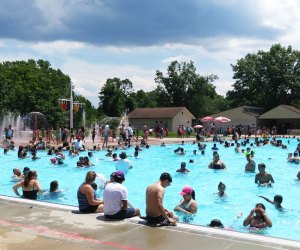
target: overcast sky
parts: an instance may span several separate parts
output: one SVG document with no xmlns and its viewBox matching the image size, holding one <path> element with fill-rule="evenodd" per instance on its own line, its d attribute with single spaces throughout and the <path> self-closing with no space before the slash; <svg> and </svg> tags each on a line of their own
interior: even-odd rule
<svg viewBox="0 0 300 250">
<path fill-rule="evenodd" d="M 41 59 L 49 61 L 54 69 L 61 69 L 63 73 L 70 76 L 75 87 L 75 91 L 89 99 L 95 107 L 99 107 L 98 93 L 105 82 L 107 78 L 117 77 L 121 79 L 129 78 L 132 82 L 135 90 L 151 91 L 155 88 L 154 78 L 156 70 L 165 71 L 172 60 L 185 61 L 194 61 L 198 73 L 203 75 L 216 74 L 219 78 L 215 83 L 216 89 L 219 94 L 225 95 L 233 83 L 231 65 L 248 53 L 255 53 L 259 50 L 268 50 L 274 43 L 280 43 L 284 46 L 290 45 L 295 49 L 300 50 L 300 1 L 292 0 L 148 0 L 0 0 L 0 62 L 9 61 L 35 59 Z"/>
</svg>

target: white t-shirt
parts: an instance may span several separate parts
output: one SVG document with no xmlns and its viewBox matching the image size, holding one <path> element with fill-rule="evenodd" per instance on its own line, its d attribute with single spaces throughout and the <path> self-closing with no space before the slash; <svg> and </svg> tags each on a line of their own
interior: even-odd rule
<svg viewBox="0 0 300 250">
<path fill-rule="evenodd" d="M 133 129 L 129 126 L 127 129 L 128 132 L 128 136 L 133 136 Z"/>
<path fill-rule="evenodd" d="M 76 140 L 74 143 L 74 147 L 76 150 L 80 150 L 81 149 L 83 144 L 81 140 L 80 141 Z"/>
<path fill-rule="evenodd" d="M 120 211 L 121 209 L 121 201 L 123 200 L 127 200 L 128 194 L 127 188 L 121 184 L 116 182 L 112 182 L 112 183 L 107 184 L 104 190 L 103 198 L 104 204 L 104 214 L 107 215 L 113 215 Z"/>
<path fill-rule="evenodd" d="M 127 159 L 121 159 L 117 161 L 116 166 L 116 170 L 120 170 L 125 173 L 129 173 L 128 172 L 132 165 L 130 161 L 126 158 Z"/>
</svg>

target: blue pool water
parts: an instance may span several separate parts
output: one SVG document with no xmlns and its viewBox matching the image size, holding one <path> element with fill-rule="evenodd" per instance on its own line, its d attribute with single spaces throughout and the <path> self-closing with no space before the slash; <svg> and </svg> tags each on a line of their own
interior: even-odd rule
<svg viewBox="0 0 300 250">
<path fill-rule="evenodd" d="M 212 158 L 212 143 L 207 143 L 204 157 L 199 151 L 194 156 L 192 150 L 197 149 L 196 145 L 186 144 L 184 147 L 187 152 L 185 156 L 178 156 L 172 151 L 180 145 L 169 145 L 165 147 L 153 146 L 140 152 L 140 158 L 129 157 L 133 164 L 133 168 L 127 175 L 124 184 L 128 189 L 130 202 L 136 207 L 140 208 L 143 215 L 145 210 L 145 191 L 147 186 L 157 180 L 162 172 L 169 172 L 173 178 L 172 185 L 165 190 L 164 206 L 172 211 L 181 199 L 179 193 L 185 184 L 193 187 L 196 193 L 196 200 L 198 204 L 198 213 L 192 218 L 179 217 L 181 221 L 205 226 L 214 218 L 220 219 L 227 228 L 244 232 L 250 231 L 241 224 L 256 203 L 261 202 L 265 204 L 267 213 L 273 222 L 273 227 L 260 232 L 265 235 L 289 239 L 300 240 L 300 204 L 298 200 L 300 187 L 300 181 L 296 181 L 296 174 L 300 169 L 300 165 L 288 163 L 286 159 L 289 152 L 294 152 L 298 142 L 294 139 L 289 139 L 288 149 L 283 149 L 268 145 L 261 147 L 254 147 L 255 155 L 254 159 L 257 164 L 263 162 L 267 165 L 266 171 L 272 174 L 275 182 L 272 187 L 258 187 L 254 182 L 255 173 L 245 173 L 244 168 L 246 161 L 245 155 L 234 153 L 234 147 L 226 148 L 222 145 L 218 145 L 220 157 L 227 165 L 227 170 L 212 170 L 207 167 Z M 33 161 L 29 158 L 21 160 L 17 158 L 17 151 L 11 151 L 5 156 L 2 150 L 0 154 L 1 164 L 1 177 L 0 194 L 16 197 L 11 187 L 15 184 L 11 180 L 12 168 L 21 168 L 27 166 L 38 172 L 38 177 L 43 189 L 49 189 L 49 185 L 52 180 L 57 180 L 64 195 L 54 198 L 47 196 L 43 197 L 39 200 L 69 205 L 78 205 L 76 195 L 78 187 L 84 180 L 87 171 L 93 170 L 97 173 L 101 173 L 107 177 L 115 170 L 115 162 L 111 161 L 109 157 L 105 157 L 105 151 L 94 152 L 94 157 L 90 159 L 96 166 L 84 169 L 75 168 L 78 157 L 73 158 L 66 156 L 65 165 L 51 165 L 49 159 L 54 156 L 49 156 L 44 152 L 38 152 L 39 160 Z M 282 206 L 286 209 L 282 212 L 277 210 L 273 206 L 256 195 L 262 195 L 272 199 L 277 194 L 283 195 L 283 201 Z M 227 198 L 220 198 L 216 195 L 217 185 L 221 181 L 227 185 L 226 190 Z M 187 167 L 191 172 L 187 174 L 175 173 L 182 161 L 187 162 Z M 128 156 L 133 156 L 134 148 L 126 150 Z M 194 159 L 194 164 L 189 164 L 189 159 Z M 86 156 L 88 152 L 82 152 L 80 156 Z M 242 212 L 243 216 L 238 219 L 237 215 Z M 98 190 L 98 195 L 102 198 L 102 192 Z M 287 144 L 287 140 L 283 139 L 283 143 Z M 122 152 L 118 149 L 117 153 Z"/>
</svg>

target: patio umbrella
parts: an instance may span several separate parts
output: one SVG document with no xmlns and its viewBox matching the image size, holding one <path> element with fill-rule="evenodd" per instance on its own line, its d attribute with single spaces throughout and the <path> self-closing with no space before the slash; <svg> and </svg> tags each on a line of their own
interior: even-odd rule
<svg viewBox="0 0 300 250">
<path fill-rule="evenodd" d="M 200 121 L 203 122 L 210 122 L 215 120 L 215 118 L 213 117 L 208 116 L 201 118 Z"/>
<path fill-rule="evenodd" d="M 198 129 L 204 128 L 203 127 L 203 126 L 199 124 L 194 126 L 193 127 L 193 128 Z"/>
<path fill-rule="evenodd" d="M 220 123 L 224 123 L 232 121 L 230 119 L 226 117 L 221 116 L 216 118 L 215 118 L 214 122 Z"/>
</svg>

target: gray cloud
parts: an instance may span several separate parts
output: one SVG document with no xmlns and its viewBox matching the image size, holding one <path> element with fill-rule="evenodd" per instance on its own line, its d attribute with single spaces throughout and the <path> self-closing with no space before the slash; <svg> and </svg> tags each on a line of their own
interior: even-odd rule
<svg viewBox="0 0 300 250">
<path fill-rule="evenodd" d="M 1 7 L 0 14 L 0 37 L 5 38 L 11 38 L 20 40 L 39 41 L 69 40 L 78 41 L 99 45 L 134 45 L 143 46 L 167 43 L 193 43 L 201 38 L 216 36 L 234 36 L 274 38 L 278 34 L 278 30 L 264 27 L 259 24 L 255 14 L 255 6 L 251 5 L 246 1 L 238 1 L 227 4 L 220 4 L 216 1 L 180 0 L 125 0 L 65 0 L 57 1 L 51 0 L 40 2 L 17 0 L 0 0 Z M 49 12 L 48 5 L 56 5 L 57 12 Z M 50 25 L 52 18 L 58 20 L 59 25 Z"/>
</svg>

